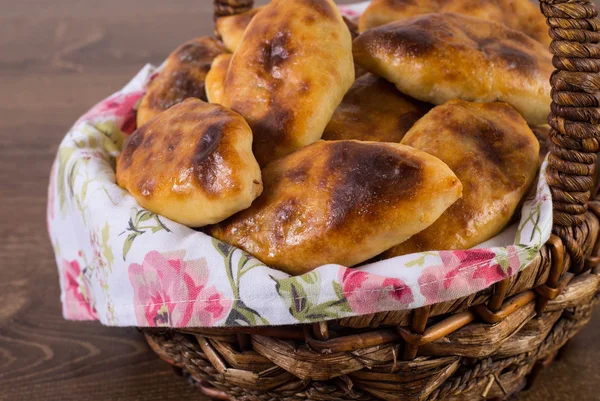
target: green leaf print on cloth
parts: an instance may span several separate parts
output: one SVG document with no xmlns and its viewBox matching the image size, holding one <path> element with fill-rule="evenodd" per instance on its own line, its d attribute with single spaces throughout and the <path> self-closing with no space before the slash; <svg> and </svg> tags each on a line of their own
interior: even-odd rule
<svg viewBox="0 0 600 401">
<path fill-rule="evenodd" d="M 126 230 L 118 235 L 128 234 L 123 244 L 122 253 L 123 260 L 126 260 L 127 255 L 135 239 L 149 231 L 155 233 L 163 230 L 167 232 L 171 232 L 160 219 L 159 215 L 151 212 L 144 209 L 132 208 L 131 215 Z"/>
<path fill-rule="evenodd" d="M 234 254 L 238 249 L 230 245 L 213 238 L 212 241 L 214 247 L 224 259 L 228 279 L 234 295 L 234 302 L 229 316 L 226 322 L 226 326 L 246 326 L 267 325 L 270 323 L 253 309 L 247 306 L 240 297 L 239 285 L 242 277 L 256 267 L 260 265 L 255 259 L 243 252 L 237 264 L 233 263 L 233 258 Z"/>
</svg>

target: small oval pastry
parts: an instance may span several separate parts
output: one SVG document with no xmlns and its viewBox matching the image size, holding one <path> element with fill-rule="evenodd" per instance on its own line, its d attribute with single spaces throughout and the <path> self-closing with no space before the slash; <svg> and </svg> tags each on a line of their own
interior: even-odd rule
<svg viewBox="0 0 600 401">
<path fill-rule="evenodd" d="M 261 167 L 298 149 L 319 140 L 335 109 L 354 80 L 351 34 L 332 0 L 273 0 L 252 19 L 231 61 L 224 86 L 223 104 L 242 115 L 251 127 L 254 135 L 253 151 Z"/>
<path fill-rule="evenodd" d="M 400 91 L 412 97 L 429 103 L 442 104 L 455 98 L 480 102 L 502 101 L 510 104 L 532 125 L 545 124 L 550 110 L 550 87 L 549 78 L 553 71 L 550 53 L 545 46 L 523 34 L 496 23 L 453 13 L 441 14 L 428 14 L 398 21 L 369 30 L 361 34 L 354 42 L 355 61 L 367 69 L 395 84 Z"/>
<path fill-rule="evenodd" d="M 521 31 L 532 38 L 547 46 L 550 44 L 551 40 L 549 36 L 545 18 L 537 6 L 528 0 L 420 0 L 416 2 L 412 0 L 373 0 L 359 18 L 359 31 L 361 32 L 402 19 L 422 14 L 454 12 L 479 18 L 494 22 L 499 22 L 514 30 Z"/>
<path fill-rule="evenodd" d="M 352 139 L 365 141 L 392 142 L 398 143 L 417 120 L 423 116 L 432 107 L 417 100 L 411 98 L 399 92 L 393 84 L 368 72 L 356 80 L 334 113 L 323 134 L 322 140 L 348 140 Z"/>
<path fill-rule="evenodd" d="M 352 141 L 318 141 L 268 165 L 263 171 L 264 193 L 248 209 L 209 229 L 211 235 L 246 251 L 268 265 L 293 275 L 302 274 L 324 264 L 336 263 L 350 267 L 367 260 L 432 224 L 443 212 L 461 196 L 461 184 L 454 174 L 443 162 L 421 151 L 400 144 Z"/>
<path fill-rule="evenodd" d="M 439 219 L 426 229 L 384 253 L 387 258 L 411 253 L 435 250 L 457 250 L 471 248 L 495 236 L 508 224 L 520 201 L 534 181 L 539 163 L 539 143 L 522 117 L 509 105 L 502 103 L 469 103 L 458 99 L 433 109 L 419 121 L 405 136 L 402 143 L 433 155 L 447 164 L 460 180 L 463 186 L 463 196 L 443 213 Z"/>
<path fill-rule="evenodd" d="M 194 98 L 190 98 L 169 109 L 136 130 L 127 140 L 117 160 L 116 173 L 117 183 L 131 193 L 142 207 L 188 226 L 197 227 L 216 223 L 249 206 L 262 190 L 260 169 L 251 151 L 252 134 L 248 125 L 241 116 L 219 105 L 210 104 Z"/>
<path fill-rule="evenodd" d="M 232 56 L 231 54 L 221 54 L 214 59 L 210 69 L 206 77 L 205 85 L 206 89 L 206 97 L 210 103 L 214 103 L 221 104 L 224 93 L 224 84 L 225 80 Z"/>
<path fill-rule="evenodd" d="M 231 52 L 235 52 L 249 23 L 256 14 L 264 8 L 263 6 L 254 8 L 242 13 L 220 17 L 215 21 L 215 28 L 225 47 Z"/>
<path fill-rule="evenodd" d="M 159 113 L 184 100 L 191 97 L 206 100 L 204 81 L 213 60 L 217 55 L 224 53 L 226 49 L 214 38 L 206 37 L 200 37 L 182 44 L 167 58 L 164 68 L 148 85 L 147 91 L 142 100 L 137 113 L 137 126 L 140 127 Z"/>
</svg>

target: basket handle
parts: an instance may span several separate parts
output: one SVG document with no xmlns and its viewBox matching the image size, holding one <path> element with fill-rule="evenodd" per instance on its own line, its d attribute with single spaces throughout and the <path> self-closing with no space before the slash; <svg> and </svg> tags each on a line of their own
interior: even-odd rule
<svg viewBox="0 0 600 401">
<path fill-rule="evenodd" d="M 548 121 L 551 127 L 550 134 L 553 144 L 549 154 L 549 162 L 547 177 L 553 200 L 553 232 L 561 238 L 571 257 L 572 269 L 576 271 L 583 269 L 584 255 L 576 240 L 580 235 L 575 231 L 584 227 L 585 215 L 593 188 L 600 134 L 600 77 L 595 75 L 600 71 L 600 21 L 596 18 L 598 13 L 594 4 L 586 0 L 540 0 L 540 8 L 546 18 L 552 40 L 550 50 L 553 55 L 553 64 L 556 70 L 550 78 L 552 103 Z"/>
<path fill-rule="evenodd" d="M 220 17 L 225 16 L 237 14 L 250 10 L 253 6 L 254 0 L 214 0 L 214 16 L 215 20 Z"/>
</svg>

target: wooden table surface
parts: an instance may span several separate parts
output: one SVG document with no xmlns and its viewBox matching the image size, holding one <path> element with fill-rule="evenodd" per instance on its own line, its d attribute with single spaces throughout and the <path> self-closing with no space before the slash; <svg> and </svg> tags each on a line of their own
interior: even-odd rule
<svg viewBox="0 0 600 401">
<path fill-rule="evenodd" d="M 175 377 L 169 367 L 155 357 L 134 328 L 108 328 L 96 323 L 79 323 L 63 321 L 60 312 L 58 280 L 52 252 L 45 228 L 46 187 L 50 166 L 60 140 L 77 117 L 99 100 L 117 90 L 147 62 L 158 63 L 178 44 L 186 40 L 212 31 L 211 2 L 207 0 L 143 0 L 83 0 L 0 0 L 0 278 L 0 401 L 206 400 L 181 378 Z M 600 400 L 597 390 L 600 382 L 600 346 L 595 335 L 600 328 L 600 314 L 591 325 L 573 341 L 566 356 L 544 372 L 534 389 L 519 399 L 530 401 L 587 401 Z"/>
</svg>

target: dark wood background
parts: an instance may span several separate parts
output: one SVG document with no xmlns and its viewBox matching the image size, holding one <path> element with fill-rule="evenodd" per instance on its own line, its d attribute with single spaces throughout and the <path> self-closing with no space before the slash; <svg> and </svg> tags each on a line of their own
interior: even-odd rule
<svg viewBox="0 0 600 401">
<path fill-rule="evenodd" d="M 101 0 L 0 0 L 0 395 L 2 401 L 174 400 L 205 400 L 181 378 L 175 377 L 169 368 L 152 354 L 137 331 L 132 328 L 108 328 L 96 323 L 79 323 L 63 321 L 60 312 L 58 281 L 54 260 L 45 227 L 46 186 L 50 166 L 60 140 L 77 117 L 99 100 L 117 90 L 147 62 L 158 63 L 178 44 L 190 38 L 212 32 L 211 2 L 207 0 Z M 533 390 L 519 399 L 530 401 L 600 400 L 597 390 L 600 379 L 600 347 L 596 336 L 600 327 L 600 316 L 596 316 L 594 323 L 578 336 L 563 359 L 547 370 Z"/>
</svg>

